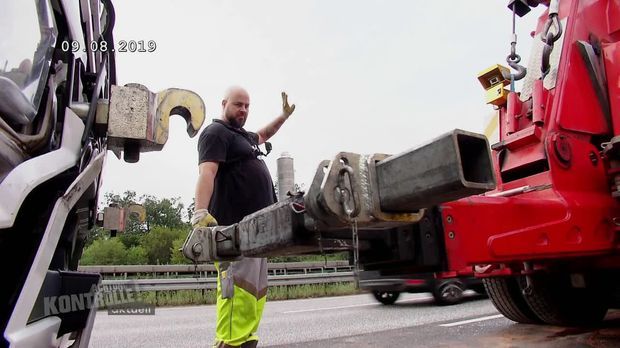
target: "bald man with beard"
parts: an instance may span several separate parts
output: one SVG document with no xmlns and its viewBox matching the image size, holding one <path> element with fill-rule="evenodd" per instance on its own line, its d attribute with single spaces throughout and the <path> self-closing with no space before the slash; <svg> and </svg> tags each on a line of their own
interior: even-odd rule
<svg viewBox="0 0 620 348">
<path fill-rule="evenodd" d="M 249 93 L 241 87 L 231 87 L 222 101 L 222 115 L 203 130 L 198 141 L 199 165 L 199 175 L 195 196 L 195 212 L 192 218 L 193 227 L 224 226 L 239 222 L 242 218 L 276 202 L 276 197 L 270 174 L 264 161 L 258 157 L 261 153 L 258 147 L 273 136 L 294 111 L 296 105 L 289 105 L 286 93 L 282 92 L 283 112 L 266 126 L 255 133 L 246 131 L 243 127 L 247 119 L 250 105 Z M 258 342 L 257 332 L 266 299 L 267 289 L 267 261 L 263 258 L 244 258 L 234 262 L 216 262 L 215 266 L 218 272 L 217 291 L 217 315 L 215 347 L 256 347 Z"/>
</svg>

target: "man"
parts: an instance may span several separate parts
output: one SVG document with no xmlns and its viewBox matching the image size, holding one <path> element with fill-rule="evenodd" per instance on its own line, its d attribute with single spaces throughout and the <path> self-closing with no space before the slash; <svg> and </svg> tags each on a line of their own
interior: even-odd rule
<svg viewBox="0 0 620 348">
<path fill-rule="evenodd" d="M 296 105 L 289 106 L 286 93 L 282 92 L 283 107 L 282 114 L 256 133 L 248 132 L 243 128 L 248 116 L 250 103 L 249 94 L 243 88 L 233 87 L 228 90 L 222 102 L 222 115 L 220 119 L 216 119 L 201 133 L 198 144 L 199 160 L 199 175 L 195 197 L 195 211 L 192 221 L 194 227 L 203 226 L 230 225 L 240 221 L 243 217 L 274 203 L 276 198 L 272 181 L 267 166 L 258 156 L 260 152 L 258 145 L 262 144 L 274 135 L 293 112 Z M 216 347 L 256 347 L 258 340 L 256 334 L 266 299 L 267 287 L 267 263 L 265 258 L 244 258 L 239 261 L 215 263 L 218 271 L 217 300 Z"/>
</svg>

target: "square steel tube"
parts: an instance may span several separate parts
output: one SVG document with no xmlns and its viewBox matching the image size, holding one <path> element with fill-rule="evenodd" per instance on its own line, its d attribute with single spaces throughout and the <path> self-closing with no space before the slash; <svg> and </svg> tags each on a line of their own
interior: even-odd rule
<svg viewBox="0 0 620 348">
<path fill-rule="evenodd" d="M 303 214 L 295 213 L 291 207 L 292 199 L 288 199 L 281 202 L 275 203 L 252 214 L 247 216 L 237 224 L 239 240 L 239 247 L 243 255 L 247 257 L 256 257 L 277 256 L 291 254 L 301 254 L 317 250 L 319 246 L 313 243 L 312 235 L 304 227 L 304 218 Z"/>
<path fill-rule="evenodd" d="M 464 131 L 457 128 L 420 147 L 386 158 L 376 164 L 377 181 L 381 209 L 386 212 L 409 212 L 492 190 L 496 185 L 488 141 L 484 135 Z"/>
</svg>

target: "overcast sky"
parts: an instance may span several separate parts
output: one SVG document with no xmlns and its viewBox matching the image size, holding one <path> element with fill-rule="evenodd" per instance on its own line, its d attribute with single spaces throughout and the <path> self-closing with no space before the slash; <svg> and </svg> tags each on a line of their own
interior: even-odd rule
<svg viewBox="0 0 620 348">
<path fill-rule="evenodd" d="M 251 98 L 250 112 L 245 129 L 256 132 L 281 112 L 280 91 L 287 91 L 290 102 L 296 104 L 296 111 L 272 139 L 273 151 L 266 159 L 273 178 L 277 178 L 276 160 L 281 152 L 290 152 L 295 160 L 296 182 L 308 186 L 320 161 L 331 158 L 340 151 L 363 153 L 398 153 L 427 141 L 455 128 L 482 132 L 493 109 L 484 103 L 484 91 L 476 79 L 477 73 L 496 63 L 506 65 L 505 59 L 509 52 L 512 17 L 505 0 L 467 1 L 391 1 L 271 0 L 251 1 L 211 0 L 207 1 L 137 0 L 118 0 L 114 2 L 116 11 L 115 40 L 154 40 L 158 46 L 153 53 L 116 53 L 118 84 L 141 83 L 154 92 L 173 87 L 192 90 L 202 97 L 206 105 L 207 119 L 203 127 L 221 115 L 221 100 L 226 87 L 239 84 L 249 91 Z M 185 132 L 185 123 L 181 117 L 172 117 L 169 140 L 163 151 L 142 154 L 139 164 L 127 164 L 109 152 L 104 172 L 103 192 L 121 193 L 128 189 L 162 198 L 180 197 L 187 206 L 192 201 L 197 175 L 197 137 L 190 139 Z M 529 35 L 544 7 L 539 6 L 523 19 L 517 18 L 518 51 L 527 63 L 532 40 Z"/>
</svg>

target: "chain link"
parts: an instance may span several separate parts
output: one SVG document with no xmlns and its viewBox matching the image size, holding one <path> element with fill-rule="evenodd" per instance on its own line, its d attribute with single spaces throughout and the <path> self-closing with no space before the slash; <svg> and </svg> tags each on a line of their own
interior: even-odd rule
<svg viewBox="0 0 620 348">
<path fill-rule="evenodd" d="M 345 187 L 345 182 L 344 178 L 345 172 L 352 176 L 353 170 L 349 167 L 347 165 L 346 170 L 340 171 L 337 189 L 339 193 L 340 204 L 342 205 L 345 214 L 351 225 L 352 235 L 353 260 L 354 266 L 354 279 L 356 288 L 359 289 L 359 249 L 358 226 L 357 221 L 353 215 L 356 209 L 355 202 L 353 198 L 353 193 L 349 189 Z M 353 207 L 351 207 L 349 201 L 353 200 Z"/>
<path fill-rule="evenodd" d="M 358 290 L 359 288 L 359 248 L 358 227 L 356 219 L 352 219 L 351 225 L 352 233 L 353 255 L 354 269 L 354 273 L 355 285 Z"/>
<path fill-rule="evenodd" d="M 319 251 L 321 256 L 323 256 L 324 260 L 324 267 L 327 268 L 327 255 L 324 251 L 323 244 L 322 235 L 321 231 L 317 228 L 315 226 L 315 230 L 317 237 L 319 245 Z"/>
<path fill-rule="evenodd" d="M 349 211 L 345 210 L 347 217 L 351 224 L 352 238 L 353 257 L 354 271 L 354 277 L 355 285 L 356 289 L 359 289 L 359 237 L 357 219 L 353 218 L 351 215 L 352 210 Z M 343 201 L 343 205 L 345 204 Z"/>
<path fill-rule="evenodd" d="M 195 278 L 199 278 L 201 276 L 198 273 L 197 269 L 198 263 L 194 260 L 192 260 L 192 261 L 194 265 L 194 276 Z"/>
<path fill-rule="evenodd" d="M 563 29 L 558 17 L 559 0 L 551 0 L 549 7 L 548 19 L 541 34 L 541 39 L 544 44 L 541 65 L 542 78 L 543 80 L 550 71 L 550 56 L 554 47 L 554 43 L 562 36 Z M 555 30 L 555 33 L 551 31 L 552 26 Z"/>
</svg>

